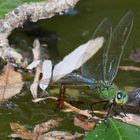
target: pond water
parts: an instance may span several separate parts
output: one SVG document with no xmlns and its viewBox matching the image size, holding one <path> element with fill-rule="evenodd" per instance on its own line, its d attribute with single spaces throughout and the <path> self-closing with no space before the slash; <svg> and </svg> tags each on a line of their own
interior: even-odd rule
<svg viewBox="0 0 140 140">
<path fill-rule="evenodd" d="M 72 51 L 76 47 L 90 39 L 95 29 L 100 22 L 104 17 L 109 17 L 112 22 L 113 27 L 117 24 L 120 19 L 128 10 L 132 10 L 134 13 L 134 25 L 130 36 L 125 48 L 123 56 L 121 61 L 121 65 L 129 65 L 140 66 L 140 64 L 131 61 L 127 58 L 131 53 L 136 51 L 140 46 L 139 40 L 140 32 L 140 9 L 138 0 L 119 0 L 115 1 L 109 0 L 89 0 L 87 1 L 81 0 L 75 8 L 79 12 L 74 15 L 56 16 L 50 19 L 46 20 L 42 20 L 29 26 L 29 24 L 25 25 L 24 29 L 18 29 L 13 32 L 9 38 L 11 43 L 14 44 L 19 51 L 29 58 L 30 62 L 32 58 L 31 53 L 31 49 L 32 43 L 35 38 L 39 38 L 42 44 L 48 44 L 48 46 L 42 48 L 42 55 L 45 59 L 47 53 L 47 57 L 48 57 L 56 62 L 60 61 L 63 57 Z M 78 131 L 79 132 L 83 131 L 77 127 L 73 126 L 73 113 L 60 113 L 55 111 L 56 103 L 51 100 L 47 100 L 43 102 L 37 103 L 33 103 L 31 94 L 29 90 L 29 84 L 26 84 L 20 94 L 10 100 L 12 107 L 10 108 L 1 107 L 0 116 L 0 140 L 10 139 L 6 137 L 11 133 L 9 122 L 19 122 L 29 128 L 33 128 L 36 124 L 41 123 L 50 119 L 58 117 L 63 117 L 65 125 L 61 125 L 57 130 L 64 130 L 72 132 Z M 66 101 L 73 103 L 76 106 L 83 109 L 87 109 L 90 105 L 97 97 L 94 96 L 91 91 L 83 89 L 73 88 L 75 89 L 67 89 Z M 120 87 L 123 88 L 127 86 L 140 87 L 140 72 L 126 71 L 119 70 L 114 82 Z M 48 92 L 52 95 L 60 93 L 58 88 L 50 88 Z"/>
</svg>

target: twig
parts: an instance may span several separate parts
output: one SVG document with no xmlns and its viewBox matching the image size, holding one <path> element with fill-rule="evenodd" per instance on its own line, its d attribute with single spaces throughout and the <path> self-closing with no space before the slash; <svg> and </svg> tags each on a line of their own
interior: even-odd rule
<svg viewBox="0 0 140 140">
<path fill-rule="evenodd" d="M 130 66 L 121 66 L 119 67 L 121 70 L 130 71 L 140 71 L 140 67 Z"/>
<path fill-rule="evenodd" d="M 35 72 L 35 76 L 33 82 L 30 87 L 30 90 L 35 100 L 37 97 L 37 92 L 39 80 L 41 72 L 41 65 L 40 64 L 36 67 Z M 38 39 L 34 40 L 33 46 L 35 47 L 32 49 L 34 60 L 40 60 L 40 43 Z"/>
<path fill-rule="evenodd" d="M 114 119 L 118 119 L 122 120 L 122 121 L 127 123 L 130 124 L 138 125 L 139 127 L 140 117 L 138 115 L 130 114 L 125 115 L 127 116 L 120 117 L 119 115 L 117 116 L 113 116 Z M 89 113 L 87 110 L 81 110 L 75 107 L 68 103 L 69 102 L 64 101 L 64 106 L 65 106 L 71 110 L 72 111 L 85 116 L 91 118 L 92 118 L 92 115 L 90 114 Z M 34 102 L 38 102 L 46 99 L 52 99 L 57 101 L 58 99 L 57 97 L 49 96 L 51 97 L 42 98 L 38 98 L 35 100 L 34 101 Z M 107 113 L 108 112 L 102 111 L 94 110 L 94 114 L 103 115 L 105 116 Z M 105 120 L 96 116 L 94 116 L 94 119 L 101 120 Z"/>
<path fill-rule="evenodd" d="M 65 106 L 71 110 L 77 113 L 88 117 L 91 118 L 92 116 L 93 115 L 89 114 L 87 110 L 82 110 L 75 107 L 68 103 L 69 102 L 64 101 L 64 106 Z M 33 102 L 37 102 L 41 101 L 45 99 L 52 99 L 57 101 L 59 99 L 57 97 L 49 96 L 51 97 L 41 98 L 42 99 L 37 98 L 36 100 L 33 100 Z"/>
<path fill-rule="evenodd" d="M 8 58 L 11 57 L 16 58 L 15 60 L 17 60 L 17 58 L 16 57 L 18 56 L 13 56 L 12 49 L 11 49 L 7 39 L 8 37 L 14 29 L 20 27 L 28 20 L 34 22 L 35 22 L 41 19 L 45 19 L 50 18 L 57 14 L 58 14 L 67 9 L 72 8 L 74 7 L 79 0 L 47 0 L 45 1 L 33 3 L 24 3 L 23 5 L 19 6 L 18 7 L 7 14 L 6 14 L 5 18 L 0 20 L 0 57 L 4 58 Z M 21 55 L 20 56 L 18 59 L 19 62 L 17 63 L 20 63 L 22 58 Z"/>
</svg>

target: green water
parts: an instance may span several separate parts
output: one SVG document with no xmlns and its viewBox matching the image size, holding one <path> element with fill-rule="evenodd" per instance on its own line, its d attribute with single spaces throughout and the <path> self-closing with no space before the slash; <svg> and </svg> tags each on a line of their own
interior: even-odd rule
<svg viewBox="0 0 140 140">
<path fill-rule="evenodd" d="M 36 24 L 32 24 L 32 29 L 29 30 L 29 25 L 26 25 L 25 30 L 21 29 L 16 30 L 13 34 L 9 37 L 12 44 L 19 48 L 18 50 L 20 51 L 30 58 L 31 61 L 31 47 L 32 43 L 35 38 L 39 38 L 42 43 L 47 43 L 48 45 L 47 49 L 42 47 L 42 52 L 44 59 L 46 56 L 44 55 L 49 54 L 50 58 L 57 62 L 79 45 L 87 41 L 91 36 L 96 27 L 104 17 L 108 17 L 112 20 L 113 27 L 117 24 L 120 19 L 128 10 L 132 10 L 134 13 L 134 25 L 128 42 L 125 48 L 121 63 L 121 65 L 132 65 L 139 66 L 140 64 L 129 61 L 128 57 L 130 53 L 140 47 L 139 39 L 140 33 L 140 2 L 137 0 L 100 0 L 89 0 L 87 1 L 81 0 L 75 8 L 80 12 L 74 16 L 57 16 L 47 20 L 40 21 Z M 72 132 L 78 131 L 81 132 L 83 131 L 73 125 L 73 113 L 68 114 L 64 113 L 56 113 L 55 108 L 56 102 L 49 100 L 36 104 L 32 102 L 32 97 L 29 90 L 29 86 L 25 87 L 19 95 L 11 99 L 10 101 L 15 107 L 11 109 L 1 108 L 0 115 L 0 140 L 9 139 L 7 137 L 11 132 L 9 124 L 11 122 L 19 122 L 29 128 L 33 128 L 37 124 L 46 121 L 51 118 L 62 117 L 64 118 L 64 123 L 67 125 L 57 128 L 60 130 L 66 130 Z M 89 108 L 90 103 L 94 100 L 94 95 L 91 94 L 89 90 L 88 93 L 84 93 L 84 90 L 80 90 L 76 89 L 74 90 L 70 89 L 66 92 L 70 94 L 68 94 L 66 100 L 74 102 L 74 105 L 80 108 L 84 109 Z M 140 79 L 140 73 L 130 71 L 126 72 L 119 70 L 115 82 L 118 86 L 122 87 L 129 86 L 139 87 Z M 51 88 L 50 92 L 53 94 L 59 92 L 59 90 Z M 74 101 L 78 101 L 82 101 L 81 105 Z M 72 97 L 70 96 L 72 93 Z"/>
</svg>

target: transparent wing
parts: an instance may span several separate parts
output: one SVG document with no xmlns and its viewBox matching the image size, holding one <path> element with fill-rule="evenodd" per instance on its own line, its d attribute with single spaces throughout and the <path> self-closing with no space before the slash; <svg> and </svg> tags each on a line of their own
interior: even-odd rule
<svg viewBox="0 0 140 140">
<path fill-rule="evenodd" d="M 92 39 L 76 48 L 76 49 L 69 54 L 63 58 L 63 60 L 59 62 L 59 63 L 54 66 L 53 73 L 53 81 L 55 82 L 57 81 L 68 74 L 78 69 L 92 57 L 103 45 L 104 41 L 104 37 L 98 37 L 94 39 Z"/>
<path fill-rule="evenodd" d="M 104 82 L 106 71 L 105 67 L 106 63 L 107 54 L 111 38 L 112 34 L 112 26 L 110 20 L 107 18 L 105 18 L 98 26 L 94 33 L 92 38 L 94 38 L 98 37 L 103 36 L 105 40 L 103 46 L 92 58 L 87 61 L 88 62 L 84 64 L 81 69 L 82 75 L 86 77 L 91 79 L 92 78 L 98 80 L 103 80 Z"/>
<path fill-rule="evenodd" d="M 116 27 L 112 35 L 112 37 L 109 50 L 108 53 L 108 58 L 106 64 L 106 74 L 105 79 L 106 77 L 105 81 L 109 82 L 109 84 L 111 84 L 115 77 L 117 73 L 120 61 L 124 47 L 128 39 L 133 23 L 133 13 L 130 11 L 126 13 L 124 17 L 122 17 L 122 18 Z"/>
</svg>

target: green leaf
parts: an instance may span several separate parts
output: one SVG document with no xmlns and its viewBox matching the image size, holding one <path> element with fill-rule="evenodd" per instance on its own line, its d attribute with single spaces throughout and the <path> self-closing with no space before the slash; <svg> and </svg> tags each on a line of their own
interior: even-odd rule
<svg viewBox="0 0 140 140">
<path fill-rule="evenodd" d="M 89 132 L 87 134 L 84 139 L 85 140 L 140 140 L 140 127 L 139 127 L 132 125 L 127 124 L 117 120 L 111 119 L 110 121 L 109 119 L 109 123 L 108 125 L 110 126 L 106 127 L 108 126 L 104 123 L 99 124 L 96 128 L 96 129 Z"/>
<path fill-rule="evenodd" d="M 26 2 L 29 2 L 27 3 L 31 2 L 35 2 L 44 1 L 42 0 L 0 0 L 0 18 L 3 18 L 5 14 L 12 10 L 18 6 Z"/>
</svg>

